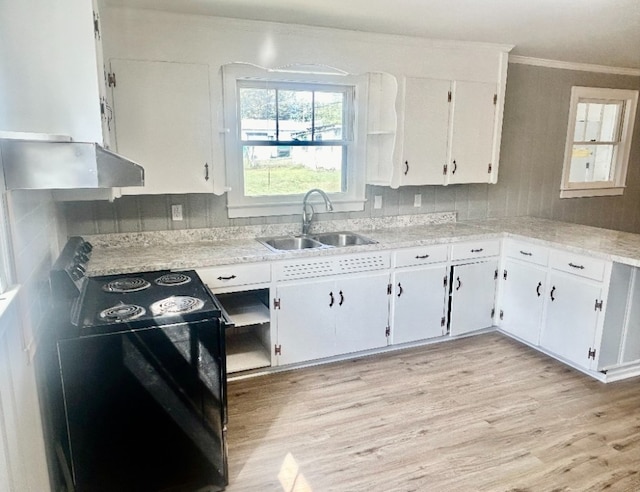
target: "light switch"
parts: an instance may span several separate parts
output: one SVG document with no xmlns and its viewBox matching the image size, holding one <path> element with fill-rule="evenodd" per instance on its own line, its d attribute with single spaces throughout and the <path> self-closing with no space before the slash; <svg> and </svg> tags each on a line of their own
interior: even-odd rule
<svg viewBox="0 0 640 492">
<path fill-rule="evenodd" d="M 382 197 L 381 195 L 377 195 L 375 196 L 374 197 L 374 209 L 381 209 L 382 207 Z"/>
<path fill-rule="evenodd" d="M 421 194 L 415 194 L 414 197 L 414 207 L 421 207 L 422 200 L 421 198 Z"/>
<path fill-rule="evenodd" d="M 175 221 L 182 221 L 183 219 L 183 215 L 182 204 L 175 204 L 171 206 L 171 210 L 172 220 Z"/>
</svg>

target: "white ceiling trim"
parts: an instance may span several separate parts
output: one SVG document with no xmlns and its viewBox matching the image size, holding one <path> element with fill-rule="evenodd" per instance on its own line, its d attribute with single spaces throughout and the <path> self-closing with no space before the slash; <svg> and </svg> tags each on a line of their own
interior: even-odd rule
<svg viewBox="0 0 640 492">
<path fill-rule="evenodd" d="M 509 63 L 521 64 L 561 69 L 573 70 L 590 72 L 603 73 L 619 75 L 640 76 L 640 69 L 620 67 L 613 67 L 601 65 L 579 63 L 529 57 L 514 55 L 509 55 Z"/>
</svg>

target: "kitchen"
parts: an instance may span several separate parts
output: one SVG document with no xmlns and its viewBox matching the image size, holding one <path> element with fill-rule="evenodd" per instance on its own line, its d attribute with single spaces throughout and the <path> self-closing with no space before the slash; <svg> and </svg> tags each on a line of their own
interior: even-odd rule
<svg viewBox="0 0 640 492">
<path fill-rule="evenodd" d="M 640 125 L 636 122 L 625 193 L 614 197 L 559 199 L 559 193 L 571 86 L 639 89 L 638 68 L 610 69 L 608 74 L 593 66 L 591 72 L 583 65 L 538 66 L 509 55 L 498 183 L 448 186 L 407 186 L 396 188 L 375 184 L 366 186 L 365 211 L 319 214 L 318 220 L 389 217 L 455 211 L 459 221 L 527 215 L 639 233 L 640 176 L 636 164 L 640 158 Z M 107 200 L 56 202 L 51 191 L 13 191 L 7 193 L 16 283 L 23 286 L 18 294 L 20 310 L 12 316 L 24 318 L 25 328 L 12 343 L 19 348 L 10 357 L 22 357 L 23 349 L 29 361 L 37 351 L 37 334 L 46 327 L 46 282 L 51 265 L 69 236 L 232 226 L 255 226 L 280 222 L 299 223 L 300 213 L 273 218 L 227 218 L 226 195 L 194 193 L 122 196 L 111 202 Z M 194 63 L 209 63 L 207 51 L 221 45 L 220 51 L 228 51 L 227 43 L 235 43 L 223 29 L 241 29 L 248 37 L 252 25 L 240 20 L 231 21 L 107 7 L 102 13 L 104 34 L 103 41 L 106 57 L 139 60 L 170 60 Z M 19 39 L 27 25 L 35 31 L 28 34 L 43 49 L 31 57 L 36 61 L 18 87 L 30 96 L 24 103 L 12 91 L 3 96 L 3 107 L 20 103 L 48 109 L 52 94 L 69 106 L 90 107 L 81 98 L 84 76 L 91 71 L 85 67 L 80 71 L 65 65 L 62 48 L 55 48 L 56 24 L 47 22 L 47 10 L 34 3 L 29 13 L 47 27 L 42 27 L 36 22 L 14 22 L 2 31 Z M 6 439 L 30 443 L 26 450 L 20 450 L 33 473 L 16 474 L 17 490 L 44 490 L 48 479 L 43 464 L 41 437 L 38 431 L 32 388 L 22 396 L 20 407 L 31 408 L 31 414 L 27 413 Z M 307 35 L 313 41 L 296 45 L 302 54 L 292 60 L 273 60 L 273 67 L 308 60 L 309 54 L 326 57 L 326 40 L 316 42 L 326 31 L 267 24 L 259 28 L 255 41 L 242 44 L 246 51 L 226 57 L 224 62 L 255 61 L 255 46 L 263 46 L 264 29 L 284 36 Z M 94 119 L 76 122 L 76 128 L 62 128 L 57 123 L 65 114 L 54 109 L 40 113 L 42 126 L 28 127 L 26 121 L 19 127 L 1 129 L 77 135 L 79 140 L 97 141 Z M 362 42 L 360 65 L 347 68 L 357 74 L 371 70 L 366 63 L 379 52 L 368 48 L 372 44 L 378 49 L 388 38 L 343 32 L 351 44 Z M 211 121 L 214 162 L 222 162 L 221 121 Z M 224 168 L 212 166 L 212 187 L 221 186 Z M 183 221 L 171 221 L 171 205 L 182 205 Z M 25 388 L 29 388 L 28 367 L 19 360 L 16 367 L 24 367 Z M 604 61 L 582 58 L 579 62 L 610 65 Z M 211 68 L 210 80 L 215 88 L 217 69 Z M 381 196 L 382 208 L 374 208 L 375 196 Z M 416 194 L 422 195 L 419 210 L 414 204 Z M 326 64 L 341 67 L 341 57 Z M 73 85 L 68 83 L 68 70 L 75 74 Z M 412 62 L 398 56 L 397 64 Z M 386 66 L 375 66 L 376 70 L 389 71 Z M 16 88 L 5 81 L 4 87 Z"/>
</svg>

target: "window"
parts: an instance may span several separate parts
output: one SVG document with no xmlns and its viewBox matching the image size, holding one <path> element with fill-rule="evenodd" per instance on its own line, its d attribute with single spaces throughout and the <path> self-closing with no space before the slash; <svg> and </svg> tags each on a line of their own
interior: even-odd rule
<svg viewBox="0 0 640 492">
<path fill-rule="evenodd" d="M 619 195 L 623 193 L 638 96 L 638 91 L 579 87 L 572 87 L 570 111 L 560 198 L 613 195 Z"/>
<path fill-rule="evenodd" d="M 364 179 L 363 138 L 360 134 L 364 129 L 361 113 L 357 108 L 360 93 L 364 88 L 360 78 L 342 74 L 325 73 L 269 71 L 248 65 L 234 64 L 223 68 L 226 137 L 225 142 L 229 217 L 244 217 L 301 213 L 303 195 L 312 188 L 320 188 L 329 195 L 337 211 L 362 210 L 364 205 Z"/>
</svg>

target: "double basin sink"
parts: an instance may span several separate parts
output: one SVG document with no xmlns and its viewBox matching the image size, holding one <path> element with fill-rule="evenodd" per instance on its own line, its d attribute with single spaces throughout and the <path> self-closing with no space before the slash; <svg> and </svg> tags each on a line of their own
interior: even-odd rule
<svg viewBox="0 0 640 492">
<path fill-rule="evenodd" d="M 317 249 L 372 244 L 378 242 L 361 235 L 346 231 L 341 231 L 299 236 L 287 236 L 264 238 L 257 238 L 258 241 L 273 251 L 285 251 L 311 249 Z"/>
</svg>

